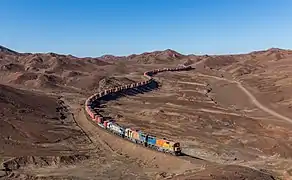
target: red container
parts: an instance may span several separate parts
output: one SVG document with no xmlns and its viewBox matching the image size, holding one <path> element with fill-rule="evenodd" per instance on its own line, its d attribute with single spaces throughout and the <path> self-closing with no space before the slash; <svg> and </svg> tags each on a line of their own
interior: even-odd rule
<svg viewBox="0 0 292 180">
<path fill-rule="evenodd" d="M 104 121 L 103 124 L 106 129 L 108 122 L 108 121 Z"/>
<path fill-rule="evenodd" d="M 95 117 L 95 121 L 97 122 L 101 121 L 98 119 L 100 118 L 97 114 Z"/>
<path fill-rule="evenodd" d="M 98 123 L 102 124 L 103 122 L 103 117 L 99 117 L 99 122 Z"/>
</svg>

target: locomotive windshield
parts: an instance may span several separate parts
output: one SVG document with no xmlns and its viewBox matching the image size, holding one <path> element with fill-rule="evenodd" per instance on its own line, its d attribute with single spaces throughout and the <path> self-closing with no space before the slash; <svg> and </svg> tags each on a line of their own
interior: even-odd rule
<svg viewBox="0 0 292 180">
<path fill-rule="evenodd" d="M 176 143 L 175 142 L 174 147 L 180 147 L 180 143 Z"/>
</svg>

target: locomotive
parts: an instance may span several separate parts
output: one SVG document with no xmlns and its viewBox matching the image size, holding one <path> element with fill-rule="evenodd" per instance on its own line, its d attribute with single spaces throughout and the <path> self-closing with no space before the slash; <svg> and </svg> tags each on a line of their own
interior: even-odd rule
<svg viewBox="0 0 292 180">
<path fill-rule="evenodd" d="M 141 145 L 161 152 L 173 154 L 173 155 L 177 156 L 181 155 L 181 150 L 180 143 L 165 139 L 166 138 L 159 138 L 139 130 L 129 127 L 123 127 L 114 120 L 106 120 L 94 110 L 94 102 L 98 101 L 101 98 L 111 93 L 117 93 L 123 90 L 140 87 L 148 84 L 153 81 L 152 76 L 157 73 L 165 71 L 176 71 L 187 70 L 193 68 L 190 66 L 184 66 L 174 68 L 169 68 L 157 69 L 150 71 L 144 72 L 144 76 L 147 80 L 141 82 L 124 85 L 117 87 L 105 90 L 101 92 L 92 95 L 86 100 L 85 105 L 85 110 L 90 119 L 96 123 L 100 127 L 112 133 L 130 141 L 137 144 L 141 144 Z"/>
</svg>

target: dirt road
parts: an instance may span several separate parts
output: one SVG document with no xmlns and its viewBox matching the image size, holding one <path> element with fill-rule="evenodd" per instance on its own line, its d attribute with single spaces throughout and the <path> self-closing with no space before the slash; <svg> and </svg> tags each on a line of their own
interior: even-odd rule
<svg viewBox="0 0 292 180">
<path fill-rule="evenodd" d="M 237 86 L 248 96 L 252 103 L 262 110 L 271 115 L 278 118 L 288 122 L 292 123 L 292 119 L 289 118 L 278 113 L 271 109 L 270 109 L 262 104 L 246 89 L 241 83 L 237 81 L 231 80 L 224 78 L 208 75 L 202 74 L 198 74 L 201 76 L 214 78 L 215 79 L 227 81 L 231 83 L 236 83 Z"/>
</svg>

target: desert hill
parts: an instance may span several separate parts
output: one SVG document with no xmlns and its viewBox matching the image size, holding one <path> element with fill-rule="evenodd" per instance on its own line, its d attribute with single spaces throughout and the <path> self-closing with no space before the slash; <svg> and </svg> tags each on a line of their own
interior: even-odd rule
<svg viewBox="0 0 292 180">
<path fill-rule="evenodd" d="M 32 155 L 49 154 L 50 151 L 59 149 L 61 151 L 69 148 L 70 147 L 46 146 L 42 146 L 45 144 L 49 144 L 63 141 L 71 137 L 75 137 L 82 136 L 82 131 L 76 130 L 69 128 L 75 125 L 71 121 L 72 116 L 63 102 L 55 97 L 50 97 L 46 95 L 23 90 L 16 89 L 5 85 L 0 85 L 0 117 L 1 137 L 0 141 L 1 147 L 1 156 L 12 156 Z"/>
<path fill-rule="evenodd" d="M 90 178 L 95 179 L 101 177 L 105 179 L 122 177 L 126 179 L 161 179 L 165 178 L 180 179 L 239 179 L 275 179 L 276 176 L 288 179 L 292 177 L 292 136 L 291 89 L 292 51 L 275 48 L 243 54 L 227 55 L 185 55 L 169 49 L 125 56 L 106 55 L 99 57 L 90 57 L 80 58 L 70 55 L 64 55 L 53 53 L 19 53 L 0 45 L 0 159 L 13 167 L 12 179 L 20 176 L 49 178 L 66 178 L 69 172 L 76 179 Z M 144 71 L 165 67 L 174 67 L 180 64 L 194 65 L 195 70 L 184 72 L 164 72 L 154 77 L 160 85 L 156 90 L 148 87 L 121 94 L 120 98 L 105 103 L 100 109 L 104 116 L 113 118 L 123 125 L 138 127 L 146 132 L 180 141 L 185 152 L 199 158 L 191 160 L 165 156 L 136 146 L 120 140 L 99 130 L 86 119 L 81 108 L 86 98 L 99 90 L 124 84 L 141 81 Z M 83 156 L 84 151 L 89 155 Z M 14 161 L 8 160 L 15 157 Z"/>
<path fill-rule="evenodd" d="M 19 53 L 17 52 L 12 50 L 0 45 L 0 53 L 4 53 L 17 55 Z"/>
</svg>

